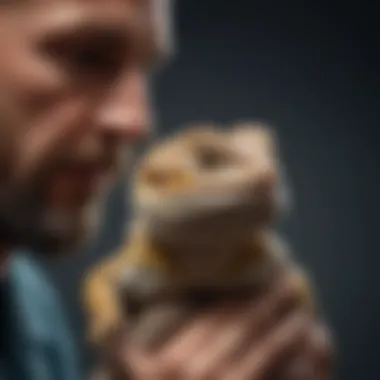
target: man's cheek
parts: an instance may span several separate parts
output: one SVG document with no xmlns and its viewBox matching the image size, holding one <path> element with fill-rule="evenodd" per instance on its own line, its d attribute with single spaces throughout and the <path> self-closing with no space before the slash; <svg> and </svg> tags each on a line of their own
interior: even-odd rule
<svg viewBox="0 0 380 380">
<path fill-rule="evenodd" d="M 61 67 L 50 57 L 38 52 L 38 47 L 34 46 L 26 46 L 16 51 L 14 50 L 7 61 L 2 62 L 1 71 L 6 74 L 1 79 L 2 91 L 5 91 L 13 100 L 24 119 L 34 118 L 39 114 L 44 112 L 55 103 L 61 99 L 70 89 L 70 78 L 65 70 Z"/>
<path fill-rule="evenodd" d="M 69 90 L 69 79 L 65 73 L 48 60 L 35 57 L 28 58 L 26 56 L 24 61 L 18 63 L 17 72 L 17 77 L 13 79 L 12 88 L 16 90 L 15 96 L 16 100 L 23 110 L 25 117 L 29 117 L 33 119 L 39 115 L 49 111 L 54 105 L 62 99 Z"/>
</svg>

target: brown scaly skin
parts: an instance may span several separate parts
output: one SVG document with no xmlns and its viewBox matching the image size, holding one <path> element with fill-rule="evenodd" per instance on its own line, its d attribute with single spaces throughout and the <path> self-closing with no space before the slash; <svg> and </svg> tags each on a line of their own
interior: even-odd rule
<svg viewBox="0 0 380 380">
<path fill-rule="evenodd" d="M 149 306 L 149 298 L 174 292 L 181 297 L 194 288 L 211 291 L 220 290 L 222 294 L 235 287 L 253 288 L 265 283 L 274 275 L 284 273 L 290 278 L 298 297 L 298 302 L 314 312 L 316 307 L 307 275 L 292 259 L 284 244 L 275 232 L 273 225 L 285 205 L 283 198 L 284 182 L 275 135 L 269 127 L 260 123 L 242 123 L 223 128 L 207 124 L 192 126 L 165 140 L 155 144 L 139 164 L 132 187 L 133 218 L 131 228 L 124 244 L 119 251 L 101 263 L 88 274 L 84 287 L 84 299 L 89 318 L 89 335 L 92 342 L 102 346 L 113 331 L 123 324 L 125 314 L 120 295 L 121 286 L 126 295 Z M 146 320 L 136 337 L 146 343 L 155 334 L 159 336 L 168 326 L 175 327 L 175 320 L 184 310 L 169 308 L 164 311 L 147 314 Z"/>
</svg>

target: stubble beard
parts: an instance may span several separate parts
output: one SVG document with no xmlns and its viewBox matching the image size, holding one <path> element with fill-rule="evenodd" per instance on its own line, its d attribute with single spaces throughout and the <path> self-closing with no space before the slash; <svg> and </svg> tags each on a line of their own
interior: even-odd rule
<svg viewBox="0 0 380 380">
<path fill-rule="evenodd" d="M 88 202 L 82 208 L 70 213 L 61 210 L 53 210 L 46 205 L 36 189 L 16 188 L 4 187 L 0 190 L 0 242 L 9 247 L 19 249 L 28 249 L 46 257 L 56 257 L 77 250 L 87 244 L 99 228 L 102 211 L 102 207 L 105 202 L 103 198 L 104 194 L 95 197 Z"/>
</svg>

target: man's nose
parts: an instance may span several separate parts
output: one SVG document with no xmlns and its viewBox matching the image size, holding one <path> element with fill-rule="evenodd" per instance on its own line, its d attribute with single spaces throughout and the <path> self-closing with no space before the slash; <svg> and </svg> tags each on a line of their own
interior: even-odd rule
<svg viewBox="0 0 380 380">
<path fill-rule="evenodd" d="M 101 132 L 116 139 L 126 142 L 136 142 L 145 138 L 149 135 L 152 117 L 149 99 L 148 83 L 147 76 L 142 72 L 138 70 L 134 70 L 129 72 L 115 84 L 102 103 L 99 109 L 97 117 L 97 125 Z"/>
</svg>

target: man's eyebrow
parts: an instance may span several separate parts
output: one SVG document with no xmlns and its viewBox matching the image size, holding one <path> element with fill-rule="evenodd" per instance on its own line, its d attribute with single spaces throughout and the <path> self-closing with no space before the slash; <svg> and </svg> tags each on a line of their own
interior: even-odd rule
<svg viewBox="0 0 380 380">
<path fill-rule="evenodd" d="M 84 19 L 78 18 L 78 19 L 55 25 L 53 25 L 49 31 L 50 33 L 59 35 L 60 34 L 95 34 L 114 37 L 115 36 L 128 36 L 128 28 L 125 23 L 120 22 L 116 23 L 114 21 L 100 20 Z"/>
<path fill-rule="evenodd" d="M 54 47 L 57 43 L 64 47 L 65 44 L 78 43 L 86 43 L 90 41 L 111 49 L 116 49 L 123 50 L 129 48 L 131 41 L 131 34 L 129 33 L 125 23 L 101 22 L 97 20 L 82 19 L 78 18 L 77 20 L 72 20 L 68 22 L 63 22 L 56 25 L 52 25 L 45 31 L 46 33 L 42 32 L 40 41 L 43 46 L 50 46 Z"/>
</svg>

